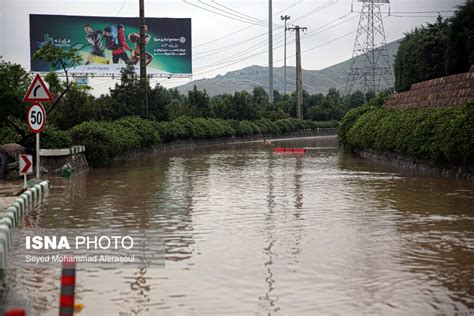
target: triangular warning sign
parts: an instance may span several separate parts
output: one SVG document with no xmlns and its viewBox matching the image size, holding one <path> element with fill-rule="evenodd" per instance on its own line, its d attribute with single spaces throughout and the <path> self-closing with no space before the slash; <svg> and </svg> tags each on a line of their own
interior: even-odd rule
<svg viewBox="0 0 474 316">
<path fill-rule="evenodd" d="M 37 74 L 30 86 L 23 100 L 23 102 L 32 102 L 39 101 L 44 102 L 49 101 L 53 101 L 54 99 L 47 87 L 39 74 Z"/>
</svg>

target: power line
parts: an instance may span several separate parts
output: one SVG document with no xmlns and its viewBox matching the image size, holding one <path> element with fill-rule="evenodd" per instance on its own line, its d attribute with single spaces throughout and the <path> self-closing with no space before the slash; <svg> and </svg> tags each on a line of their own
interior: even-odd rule
<svg viewBox="0 0 474 316">
<path fill-rule="evenodd" d="M 218 12 L 222 12 L 225 14 L 229 14 L 232 16 L 248 21 L 254 23 L 261 24 L 265 24 L 267 23 L 263 20 L 258 19 L 250 16 L 249 17 L 243 16 L 242 15 L 244 14 L 238 13 L 240 14 L 236 14 L 227 10 L 225 10 L 204 2 L 203 0 L 199 0 L 197 1 L 204 5 L 214 9 L 218 11 Z"/>
<path fill-rule="evenodd" d="M 251 28 L 255 26 L 256 25 L 251 25 L 236 31 L 223 36 L 218 38 L 198 45 L 194 45 L 193 48 L 197 48 L 200 47 L 213 43 L 244 31 Z M 274 16 L 275 16 L 296 6 L 302 3 L 304 1 L 302 0 L 298 0 L 298 1 L 286 8 L 274 14 Z"/>
<path fill-rule="evenodd" d="M 266 51 L 261 51 L 246 57 L 242 57 L 242 58 L 226 65 L 215 68 L 210 69 L 206 71 L 202 71 L 194 74 L 197 75 L 201 75 L 215 71 L 233 65 L 250 58 L 266 53 L 268 51 L 264 50 Z M 320 48 L 324 46 L 328 45 L 341 39 L 356 33 L 356 30 L 351 32 L 343 35 L 319 45 L 303 51 L 301 52 L 303 53 Z M 291 56 L 288 56 L 288 58 L 296 56 L 295 54 Z M 282 61 L 284 59 L 281 59 L 276 62 Z"/>
<path fill-rule="evenodd" d="M 127 1 L 128 0 L 124 0 L 121 6 L 118 11 L 117 10 L 116 16 L 118 16 L 123 8 Z"/>
<path fill-rule="evenodd" d="M 223 64 L 229 61 L 232 61 L 235 57 L 240 58 L 244 54 L 249 53 L 247 52 L 252 52 L 259 48 L 264 47 L 267 45 L 267 41 L 262 41 L 260 43 L 249 48 L 244 49 L 237 52 L 225 58 L 220 60 L 216 63 L 211 64 L 213 65 L 208 65 L 200 67 L 196 67 L 195 69 L 203 69 L 208 67 L 212 67 L 214 65 L 218 65 Z M 282 34 L 278 34 L 275 38 L 276 39 L 280 39 L 284 36 Z M 282 47 L 281 45 L 276 47 L 277 48 Z M 269 33 L 265 33 L 262 35 L 266 35 Z M 268 52 L 268 49 L 266 49 L 265 52 Z"/>
<path fill-rule="evenodd" d="M 248 19 L 244 19 L 236 17 L 235 15 L 233 16 L 229 15 L 214 11 L 198 5 L 188 2 L 188 0 L 183 0 L 183 2 L 187 4 L 198 8 L 215 14 L 221 16 L 234 20 L 245 23 L 254 25 L 263 26 L 265 25 L 262 23 L 252 21 Z"/>
<path fill-rule="evenodd" d="M 214 50 L 210 50 L 203 52 L 197 53 L 197 55 L 200 55 L 204 53 L 210 53 L 205 55 L 206 57 L 211 56 L 231 48 L 245 44 L 250 40 L 252 40 L 265 35 L 269 33 L 268 32 L 264 32 L 247 40 L 239 41 L 241 42 L 231 44 L 225 47 L 218 48 L 215 52 Z M 331 0 L 319 7 L 298 18 L 294 19 L 294 21 L 295 21 L 314 13 L 319 12 L 335 4 L 338 0 Z M 349 13 L 345 15 L 333 21 L 335 21 L 336 21 L 343 18 L 349 14 L 351 13 Z M 205 56 L 201 56 L 199 57 L 194 59 L 194 60 L 201 59 Z M 281 34 L 280 33 L 277 37 L 278 38 L 282 38 Z M 331 22 L 325 25 L 328 25 L 334 22 L 332 21 L 332 22 Z M 257 46 L 261 46 L 260 44 Z M 312 33 L 314 32 L 309 32 Z"/>
<path fill-rule="evenodd" d="M 406 17 L 411 18 L 409 17 L 416 18 L 435 18 L 439 16 L 432 16 L 434 15 L 429 16 L 423 15 L 424 16 L 416 15 L 395 15 L 391 14 L 390 17 L 395 17 L 408 18 Z"/>
<path fill-rule="evenodd" d="M 209 65 L 193 68 L 196 69 L 204 69 L 219 65 L 225 64 L 229 62 L 232 62 L 236 60 L 240 60 L 247 57 L 242 56 L 249 53 L 254 53 L 256 49 L 266 46 L 266 41 L 263 41 L 258 44 L 246 49 L 239 51 L 225 58 L 220 60 L 216 63 Z M 349 12 L 325 24 L 320 26 L 313 31 L 309 33 L 310 35 L 304 37 L 310 37 L 334 28 L 351 20 L 358 17 L 356 16 L 341 22 L 332 26 L 328 26 L 335 22 L 340 20 L 344 18 L 350 14 Z M 278 34 L 274 39 L 281 39 L 275 48 L 279 48 L 284 46 L 283 40 L 284 34 Z M 294 39 L 290 42 L 290 43 L 294 43 Z M 264 33 L 259 35 L 264 35 L 268 33 Z M 268 52 L 268 48 L 267 50 L 261 52 Z M 254 56 L 253 54 L 250 56 Z"/>
<path fill-rule="evenodd" d="M 194 74 L 199 75 L 215 71 L 235 64 L 240 62 L 251 58 L 268 52 L 268 49 L 263 50 L 256 52 L 255 51 L 256 46 L 251 48 L 233 55 L 230 57 L 212 65 L 203 66 L 195 69 L 201 69 L 203 70 Z M 302 51 L 302 53 L 316 49 L 324 46 L 355 33 L 355 31 L 353 31 L 319 45 L 306 50 Z M 331 24 L 345 16 L 347 16 L 347 14 L 344 15 L 318 28 L 317 30 L 325 31 L 333 28 L 343 23 L 340 23 L 328 28 L 324 29 L 324 27 Z M 280 48 L 285 44 L 282 44 L 275 47 L 276 48 Z M 263 46 L 267 43 L 264 42 L 257 48 Z M 296 56 L 295 54 L 287 57 L 290 58 Z M 242 56 L 248 53 L 252 53 L 250 55 Z M 284 60 L 282 59 L 275 61 L 278 62 Z M 235 56 L 240 56 L 232 59 Z M 295 42 L 293 40 L 291 43 Z M 219 66 L 216 68 L 215 66 Z M 224 65 L 220 66 L 219 65 Z"/>
<path fill-rule="evenodd" d="M 249 15 L 240 12 L 224 5 L 217 2 L 218 1 L 212 0 L 211 1 L 217 5 L 222 7 L 230 11 L 238 14 L 245 17 L 261 22 L 265 22 L 264 20 L 258 19 Z M 202 2 L 201 0 L 200 2 Z"/>
<path fill-rule="evenodd" d="M 452 13 L 456 12 L 452 10 L 447 10 L 445 11 L 399 11 L 383 12 L 381 13 L 388 14 L 392 14 L 390 13 L 399 14 L 419 14 L 436 13 Z"/>
<path fill-rule="evenodd" d="M 293 19 L 293 22 L 298 21 L 302 19 L 315 13 L 319 12 L 336 4 L 339 0 L 331 0 L 326 3 L 308 12 L 302 16 L 298 17 L 295 19 Z"/>
<path fill-rule="evenodd" d="M 215 54 L 229 49 L 234 47 L 239 46 L 262 36 L 267 35 L 267 31 L 251 38 L 242 40 L 243 41 L 238 42 L 225 46 L 221 47 L 217 49 L 207 50 L 208 51 L 200 52 L 193 55 L 197 55 L 200 57 L 194 58 L 192 59 L 194 60 L 198 60 Z"/>
<path fill-rule="evenodd" d="M 317 30 L 310 32 L 305 35 L 305 38 L 308 38 L 316 35 L 326 31 L 334 28 L 338 26 L 346 23 L 359 17 L 355 16 L 346 20 L 334 25 L 323 29 Z"/>
</svg>

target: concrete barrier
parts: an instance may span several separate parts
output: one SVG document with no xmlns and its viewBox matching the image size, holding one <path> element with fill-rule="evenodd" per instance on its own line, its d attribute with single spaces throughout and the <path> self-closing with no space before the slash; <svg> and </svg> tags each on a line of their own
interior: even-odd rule
<svg viewBox="0 0 474 316">
<path fill-rule="evenodd" d="M 8 255 L 10 250 L 14 232 L 20 226 L 23 219 L 29 212 L 37 207 L 49 193 L 49 181 L 44 181 L 29 188 L 18 197 L 0 216 L 0 280 L 3 281 L 5 276 L 5 272 Z"/>
<path fill-rule="evenodd" d="M 85 146 L 74 146 L 70 148 L 56 149 L 41 149 L 40 152 L 42 168 L 42 173 L 45 174 L 56 175 L 60 176 L 64 175 L 64 170 L 68 168 L 71 172 L 78 173 L 89 169 L 85 155 Z"/>
</svg>

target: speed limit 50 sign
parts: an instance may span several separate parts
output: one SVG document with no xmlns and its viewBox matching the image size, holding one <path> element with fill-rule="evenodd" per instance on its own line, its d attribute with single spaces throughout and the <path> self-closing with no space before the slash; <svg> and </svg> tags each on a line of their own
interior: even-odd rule
<svg viewBox="0 0 474 316">
<path fill-rule="evenodd" d="M 34 133 L 38 133 L 44 130 L 44 129 L 46 125 L 46 112 L 43 106 L 39 103 L 33 103 L 27 110 L 27 123 L 29 127 Z"/>
</svg>

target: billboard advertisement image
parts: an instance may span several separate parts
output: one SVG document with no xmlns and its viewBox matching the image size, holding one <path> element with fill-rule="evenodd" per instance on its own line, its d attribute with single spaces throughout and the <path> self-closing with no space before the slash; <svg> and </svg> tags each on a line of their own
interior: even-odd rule
<svg viewBox="0 0 474 316">
<path fill-rule="evenodd" d="M 139 41 L 140 37 L 139 18 L 123 17 L 103 17 L 52 15 L 41 15 L 31 14 L 30 19 L 30 50 L 31 56 L 44 45 L 51 44 L 68 50 L 75 49 L 82 58 L 80 64 L 67 69 L 69 73 L 104 75 L 118 74 L 127 62 L 134 64 L 138 72 L 140 61 L 140 54 Z M 146 18 L 145 36 L 147 73 L 154 76 L 173 77 L 189 77 L 192 73 L 191 50 L 191 18 Z M 59 68 L 54 69 L 51 64 L 43 61 L 35 60 L 31 58 L 31 72 L 63 71 Z"/>
</svg>

